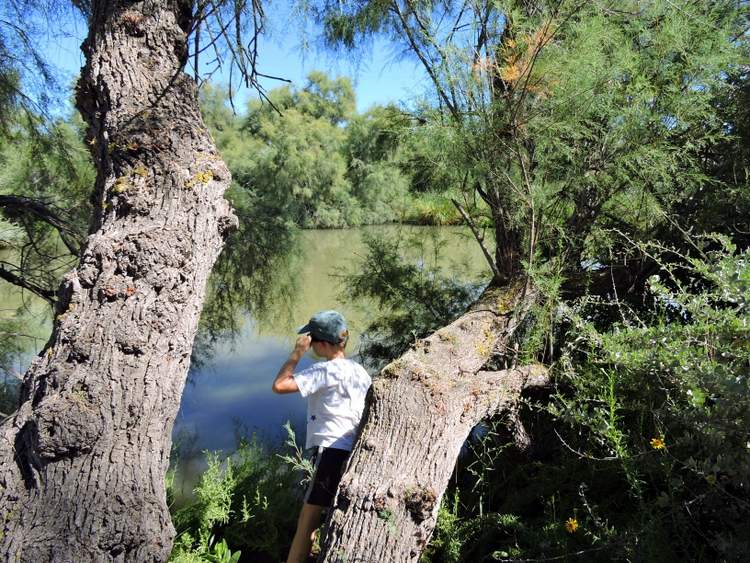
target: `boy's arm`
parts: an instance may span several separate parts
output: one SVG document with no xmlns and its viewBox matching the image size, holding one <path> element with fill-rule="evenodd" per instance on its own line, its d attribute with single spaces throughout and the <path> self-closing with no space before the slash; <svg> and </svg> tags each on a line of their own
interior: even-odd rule
<svg viewBox="0 0 750 563">
<path fill-rule="evenodd" d="M 304 354 L 309 348 L 311 343 L 311 337 L 305 333 L 297 338 L 294 349 L 285 363 L 281 366 L 272 386 L 273 391 L 280 394 L 291 393 L 299 391 L 298 386 L 293 376 L 294 369 Z"/>
</svg>

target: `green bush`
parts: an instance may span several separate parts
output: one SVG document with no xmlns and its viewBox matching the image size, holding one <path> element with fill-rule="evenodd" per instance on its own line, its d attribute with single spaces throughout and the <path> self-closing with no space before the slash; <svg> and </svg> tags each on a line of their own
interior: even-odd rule
<svg viewBox="0 0 750 563">
<path fill-rule="evenodd" d="M 544 357 L 557 383 L 552 396 L 523 399 L 522 420 L 533 437 L 532 450 L 521 455 L 510 443 L 506 420 L 492 420 L 470 443 L 442 503 L 433 539 L 422 559 L 426 562 L 510 561 L 553 558 L 565 561 L 741 561 L 750 548 L 745 529 L 750 513 L 750 387 L 750 250 L 737 250 L 727 238 L 714 236 L 693 240 L 690 255 L 653 243 L 639 245 L 639 253 L 650 255 L 658 267 L 638 304 L 589 294 L 567 301 L 561 292 L 565 282 L 553 267 L 533 274 L 544 297 L 517 335 L 525 360 Z M 367 358 L 377 364 L 400 354 L 413 340 L 450 321 L 476 294 L 477 288 L 465 287 L 431 270 L 398 259 L 398 240 L 370 240 L 364 261 L 348 284 L 355 295 L 376 298 L 385 314 L 373 319 L 365 339 Z"/>
<path fill-rule="evenodd" d="M 455 206 L 448 196 L 426 193 L 412 199 L 411 204 L 407 209 L 402 221 L 410 224 L 446 226 L 463 224 L 463 219 Z"/>
<path fill-rule="evenodd" d="M 632 505 L 616 533 L 621 541 L 623 558 L 633 556 L 636 548 L 623 540 L 628 536 L 640 538 L 640 550 L 648 549 L 663 558 L 738 561 L 750 548 L 744 524 L 750 516 L 750 496 L 746 488 L 750 478 L 750 404 L 749 383 L 750 367 L 750 251 L 738 252 L 727 238 L 704 238 L 697 257 L 671 256 L 672 252 L 652 245 L 644 250 L 671 258 L 649 282 L 653 310 L 641 315 L 622 309 L 622 320 L 604 332 L 582 316 L 591 307 L 582 305 L 567 316 L 580 336 L 566 347 L 556 369 L 562 387 L 549 411 L 564 428 L 564 438 L 591 474 L 606 467 L 611 479 L 622 484 L 619 503 Z M 597 526 L 595 515 L 588 514 L 580 524 L 593 539 Z"/>
<path fill-rule="evenodd" d="M 301 450 L 296 444 L 291 427 L 287 424 L 288 439 L 283 450 L 278 451 L 262 446 L 256 439 L 242 440 L 236 452 L 222 460 L 217 453 L 206 453 L 208 466 L 194 491 L 194 501 L 176 510 L 172 516 L 178 537 L 170 560 L 181 562 L 196 561 L 232 561 L 236 551 L 241 553 L 244 561 L 279 561 L 285 557 L 296 527 L 297 516 L 301 506 L 302 490 L 301 484 L 310 476 L 312 469 L 310 462 L 304 459 Z"/>
<path fill-rule="evenodd" d="M 713 237 L 701 240 L 695 258 L 653 245 L 642 248 L 661 262 L 660 274 L 651 278 L 643 308 L 637 311 L 620 302 L 586 297 L 568 304 L 557 301 L 554 334 L 561 349 L 552 367 L 557 387 L 550 400 L 526 403 L 523 419 L 534 438 L 535 449 L 523 457 L 507 445 L 507 436 L 493 427 L 472 444 L 470 455 L 460 461 L 452 490 L 446 495 L 433 539 L 423 561 L 440 562 L 540 559 L 554 558 L 565 561 L 742 561 L 750 548 L 745 526 L 750 516 L 750 495 L 746 487 L 750 479 L 750 314 L 750 251 L 739 251 L 725 238 Z M 612 307 L 618 312 L 618 320 L 610 321 Z"/>
</svg>

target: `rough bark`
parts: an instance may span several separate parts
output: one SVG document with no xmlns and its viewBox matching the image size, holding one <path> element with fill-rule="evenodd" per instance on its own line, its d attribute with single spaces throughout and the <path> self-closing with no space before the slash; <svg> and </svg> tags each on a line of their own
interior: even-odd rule
<svg viewBox="0 0 750 563">
<path fill-rule="evenodd" d="M 89 36 L 82 47 L 88 59 L 78 86 L 77 104 L 89 124 L 89 141 L 98 171 L 96 187 L 97 212 L 78 267 L 66 276 L 59 291 L 57 315 L 51 339 L 26 372 L 19 411 L 0 427 L 0 507 L 3 517 L 2 554 L 7 561 L 164 561 L 169 557 L 174 533 L 166 504 L 164 478 L 168 466 L 173 420 L 177 413 L 209 272 L 235 219 L 223 194 L 231 179 L 201 119 L 193 80 L 181 72 L 186 54 L 186 34 L 190 21 L 190 3 L 176 0 L 147 1 L 101 0 L 93 2 Z"/>
<path fill-rule="evenodd" d="M 399 359 L 385 367 L 373 383 L 361 433 L 341 482 L 329 521 L 326 543 L 319 559 L 327 563 L 380 562 L 396 563 L 417 560 L 433 531 L 440 502 L 462 445 L 473 427 L 490 413 L 506 410 L 513 415 L 524 388 L 547 384 L 546 370 L 538 365 L 511 367 L 497 371 L 482 371 L 488 360 L 505 346 L 534 297 L 520 284 L 502 289 L 491 289 L 462 317 L 423 340 Z M 518 431 L 519 440 L 524 442 L 525 432 Z"/>
</svg>

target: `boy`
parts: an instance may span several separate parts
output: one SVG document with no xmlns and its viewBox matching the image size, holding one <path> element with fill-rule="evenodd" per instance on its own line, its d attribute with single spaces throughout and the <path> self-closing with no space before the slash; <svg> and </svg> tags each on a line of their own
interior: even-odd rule
<svg viewBox="0 0 750 563">
<path fill-rule="evenodd" d="M 290 393 L 299 391 L 307 400 L 307 427 L 306 448 L 316 447 L 315 473 L 305 496 L 296 531 L 286 563 L 303 563 L 308 557 L 312 543 L 312 535 L 319 525 L 322 511 L 331 506 L 347 460 L 352 449 L 364 407 L 365 397 L 372 380 L 362 366 L 346 358 L 344 351 L 349 335 L 343 316 L 335 311 L 324 311 L 315 314 L 306 325 L 299 329 L 299 336 L 290 357 L 280 368 L 272 387 L 275 393 Z M 316 356 L 325 359 L 296 374 L 294 370 L 301 357 L 311 346 Z"/>
</svg>

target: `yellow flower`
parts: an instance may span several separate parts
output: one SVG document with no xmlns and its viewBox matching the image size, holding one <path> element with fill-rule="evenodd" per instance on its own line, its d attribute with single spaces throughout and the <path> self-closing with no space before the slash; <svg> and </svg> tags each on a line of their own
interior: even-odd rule
<svg viewBox="0 0 750 563">
<path fill-rule="evenodd" d="M 650 439 L 650 444 L 653 449 L 658 450 L 662 450 L 666 448 L 665 441 L 661 438 L 655 438 L 657 437 Z"/>
<path fill-rule="evenodd" d="M 567 519 L 565 523 L 565 528 L 568 533 L 574 533 L 578 530 L 579 524 L 576 518 L 572 517 L 572 518 Z"/>
</svg>

